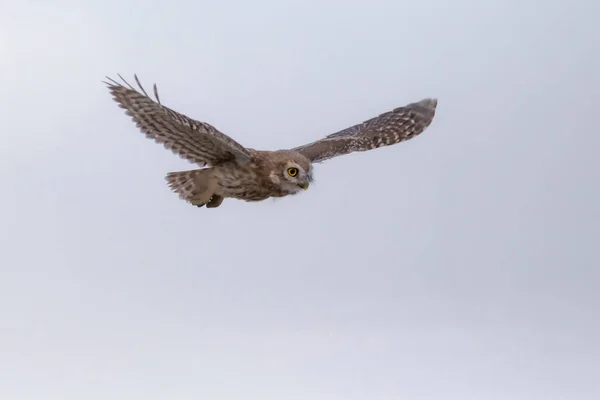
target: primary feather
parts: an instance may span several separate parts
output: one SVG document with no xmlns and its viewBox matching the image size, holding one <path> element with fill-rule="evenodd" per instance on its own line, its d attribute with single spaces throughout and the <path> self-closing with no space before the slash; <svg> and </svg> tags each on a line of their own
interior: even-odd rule
<svg viewBox="0 0 600 400">
<path fill-rule="evenodd" d="M 239 161 L 248 161 L 251 157 L 249 150 L 208 123 L 195 120 L 162 105 L 158 96 L 156 85 L 154 87 L 155 100 L 148 96 L 136 76 L 134 77 L 141 91 L 137 91 L 121 77 L 125 85 L 108 78 L 110 82 L 106 82 L 113 97 L 120 107 L 126 110 L 126 114 L 131 116 L 137 127 L 149 138 L 154 140 L 181 157 L 195 163 L 200 166 L 210 166 L 235 159 Z"/>
<path fill-rule="evenodd" d="M 428 98 L 390 111 L 353 126 L 329 135 L 324 138 L 308 144 L 293 149 L 299 152 L 315 163 L 352 152 L 365 151 L 396 144 L 410 139 L 422 133 L 431 123 L 435 115 L 437 104 L 437 99 Z"/>
</svg>

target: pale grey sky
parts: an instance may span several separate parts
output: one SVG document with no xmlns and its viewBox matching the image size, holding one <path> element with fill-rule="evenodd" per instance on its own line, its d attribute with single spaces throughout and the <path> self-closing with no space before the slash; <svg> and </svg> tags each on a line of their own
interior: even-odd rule
<svg viewBox="0 0 600 400">
<path fill-rule="evenodd" d="M 383 1 L 184 1 L 110 0 L 105 2 L 6 0 L 0 3 L 0 107 L 2 114 L 0 177 L 3 189 L 0 204 L 0 400 L 256 399 L 261 400 L 448 399 L 579 400 L 600 398 L 600 291 L 600 163 L 597 101 L 600 95 L 599 3 L 595 1 Z M 395 107 L 429 96 L 439 97 L 437 117 L 422 137 L 400 145 L 335 159 L 315 167 L 316 184 L 300 196 L 254 204 L 230 200 L 214 211 L 189 206 L 170 192 L 163 179 L 166 172 L 194 168 L 142 135 L 111 99 L 101 80 L 119 73 L 130 79 L 135 72 L 147 86 L 157 82 L 163 103 L 217 127 L 249 147 L 272 149 L 301 145 Z"/>
</svg>

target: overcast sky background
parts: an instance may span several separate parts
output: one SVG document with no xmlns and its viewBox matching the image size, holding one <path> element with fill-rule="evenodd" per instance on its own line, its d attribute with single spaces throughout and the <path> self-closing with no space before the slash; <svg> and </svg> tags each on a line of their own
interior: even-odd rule
<svg viewBox="0 0 600 400">
<path fill-rule="evenodd" d="M 0 4 L 0 105 L 1 113 L 0 183 L 0 398 L 8 400 L 204 399 L 293 400 L 508 399 L 512 400 L 595 399 L 600 398 L 600 240 L 600 130 L 597 120 L 600 93 L 599 4 L 594 0 L 566 1 L 382 1 L 187 1 L 109 0 L 100 2 L 3 0 Z M 431 96 L 439 98 L 437 117 L 424 135 L 400 145 L 335 159 L 315 167 L 316 184 L 299 196 L 253 204 L 228 199 L 216 210 L 192 208 L 169 191 L 163 179 L 166 172 L 191 169 L 191 165 L 144 137 L 111 99 L 101 80 L 119 73 L 130 79 L 136 72 L 148 88 L 156 81 L 163 103 L 192 117 L 210 122 L 243 144 L 260 149 L 286 148 L 303 144 L 409 102 Z"/>
</svg>

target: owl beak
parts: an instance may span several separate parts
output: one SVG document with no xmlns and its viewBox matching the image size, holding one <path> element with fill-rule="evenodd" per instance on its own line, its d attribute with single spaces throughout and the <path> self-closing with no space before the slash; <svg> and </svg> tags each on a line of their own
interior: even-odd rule
<svg viewBox="0 0 600 400">
<path fill-rule="evenodd" d="M 300 183 L 299 182 L 299 186 L 303 189 L 305 190 L 308 189 L 309 185 L 309 182 L 307 181 L 304 182 Z"/>
</svg>

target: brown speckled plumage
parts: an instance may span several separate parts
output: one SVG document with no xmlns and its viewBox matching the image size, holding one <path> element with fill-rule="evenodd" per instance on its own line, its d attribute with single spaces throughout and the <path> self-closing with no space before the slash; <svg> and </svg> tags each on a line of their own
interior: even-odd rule
<svg viewBox="0 0 600 400">
<path fill-rule="evenodd" d="M 282 197 L 294 194 L 308 187 L 312 179 L 312 164 L 345 154 L 370 150 L 399 143 L 419 135 L 430 125 L 434 117 L 437 105 L 437 99 L 426 99 L 400 107 L 311 143 L 288 150 L 260 151 L 245 147 L 207 123 L 194 120 L 162 105 L 155 84 L 153 89 L 156 101 L 146 94 L 136 75 L 135 79 L 141 91 L 136 90 L 122 78 L 124 85 L 109 78 L 106 83 L 114 99 L 145 135 L 185 159 L 205 168 L 179 172 L 171 172 L 166 175 L 167 185 L 183 199 L 198 207 L 214 208 L 220 206 L 224 198 L 234 198 L 247 201 L 260 201 L 272 197 Z"/>
</svg>

